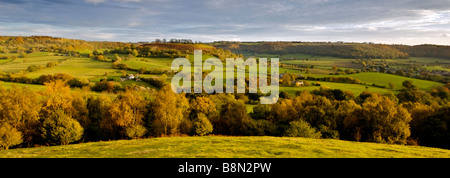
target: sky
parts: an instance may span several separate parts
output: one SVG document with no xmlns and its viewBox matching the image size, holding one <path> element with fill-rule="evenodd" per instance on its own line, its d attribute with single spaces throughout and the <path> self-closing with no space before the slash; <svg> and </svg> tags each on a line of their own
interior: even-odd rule
<svg viewBox="0 0 450 178">
<path fill-rule="evenodd" d="M 23 36 L 40 35 L 95 41 L 117 41 L 128 42 L 151 41 L 165 38 L 190 39 L 203 42 L 223 41 L 320 41 L 369 42 L 389 44 L 405 44 L 409 45 L 428 44 L 450 45 L 450 0 L 0 0 L 0 35 L 5 36 L 19 35 Z"/>
</svg>

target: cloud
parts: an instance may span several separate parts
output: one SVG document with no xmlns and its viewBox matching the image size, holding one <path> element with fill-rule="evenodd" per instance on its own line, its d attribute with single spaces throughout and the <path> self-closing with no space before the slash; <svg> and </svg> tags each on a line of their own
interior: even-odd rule
<svg viewBox="0 0 450 178">
<path fill-rule="evenodd" d="M 410 0 L 380 0 L 376 1 L 366 0 L 287 0 L 283 1 L 271 0 L 198 0 L 194 1 L 176 0 L 87 0 L 81 1 L 59 0 L 0 0 L 0 21 L 3 35 L 20 33 L 21 35 L 43 33 L 51 35 L 44 30 L 56 29 L 62 32 L 52 31 L 52 33 L 91 40 L 97 40 L 102 39 L 114 41 L 141 41 L 153 38 L 168 38 L 177 37 L 203 41 L 220 40 L 268 40 L 347 41 L 366 41 L 415 44 L 430 43 L 450 44 L 447 37 L 450 32 L 450 1 L 432 0 L 428 1 Z M 16 24 L 27 24 L 30 29 L 43 29 L 38 32 L 21 28 Z M 84 35 L 83 30 L 88 30 L 89 35 Z M 95 37 L 94 33 L 98 33 L 100 37 Z"/>
<path fill-rule="evenodd" d="M 102 3 L 107 2 L 107 0 L 84 0 L 84 2 L 96 5 Z M 113 0 L 111 1 L 123 3 L 136 2 L 140 2 L 140 0 Z"/>
<path fill-rule="evenodd" d="M 83 0 L 87 3 L 90 3 L 95 5 L 101 3 L 106 2 L 106 0 Z"/>
<path fill-rule="evenodd" d="M 133 22 L 129 22 L 126 26 L 131 27 L 135 27 L 140 26 L 143 24 L 141 22 L 131 21 Z"/>
</svg>

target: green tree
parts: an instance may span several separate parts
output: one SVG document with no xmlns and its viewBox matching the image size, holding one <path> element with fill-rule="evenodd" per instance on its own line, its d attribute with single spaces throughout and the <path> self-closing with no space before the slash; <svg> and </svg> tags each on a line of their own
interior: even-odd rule
<svg viewBox="0 0 450 178">
<path fill-rule="evenodd" d="M 271 109 L 270 105 L 264 104 L 258 104 L 257 106 L 253 107 L 253 111 L 250 114 L 250 116 L 254 119 L 258 120 L 259 119 L 266 119 L 270 116 L 271 110 Z"/>
<path fill-rule="evenodd" d="M 48 143 L 65 145 L 77 141 L 81 139 L 84 131 L 80 124 L 76 120 L 65 114 L 63 110 L 57 109 L 48 116 L 50 117 L 44 118 L 42 125 L 42 138 Z"/>
<path fill-rule="evenodd" d="M 211 119 L 214 129 L 214 133 L 218 134 L 231 135 L 248 135 L 249 131 L 248 127 L 251 121 L 251 119 L 247 114 L 246 108 L 244 103 L 241 100 L 231 99 L 222 104 L 220 112 L 215 114 Z"/>
<path fill-rule="evenodd" d="M 138 57 L 139 53 L 135 48 L 132 52 L 132 55 L 136 57 L 137 55 Z"/>
<path fill-rule="evenodd" d="M 413 82 L 409 80 L 406 80 L 402 82 L 402 84 L 406 89 L 406 90 L 410 91 L 415 90 L 417 90 L 417 88 L 414 84 L 413 86 Z"/>
</svg>

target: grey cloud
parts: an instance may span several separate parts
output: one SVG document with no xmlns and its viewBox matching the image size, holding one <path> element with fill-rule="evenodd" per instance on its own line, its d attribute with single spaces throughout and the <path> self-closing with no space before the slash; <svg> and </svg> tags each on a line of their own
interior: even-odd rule
<svg viewBox="0 0 450 178">
<path fill-rule="evenodd" d="M 386 0 L 371 1 L 367 0 L 287 0 L 283 1 L 269 0 L 195 0 L 191 1 L 179 0 L 90 0 L 80 1 L 58 0 L 0 0 L 0 23 L 35 24 L 36 28 L 46 25 L 58 29 L 68 29 L 72 31 L 91 29 L 88 34 L 76 33 L 81 38 L 98 40 L 93 33 L 98 33 L 101 38 L 112 38 L 109 40 L 134 40 L 180 36 L 186 38 L 192 37 L 199 38 L 194 40 L 229 40 L 224 38 L 246 40 L 313 40 L 341 39 L 357 41 L 366 38 L 390 41 L 394 39 L 421 39 L 425 40 L 424 35 L 439 42 L 445 39 L 441 34 L 450 34 L 450 1 Z M 413 40 L 405 40 L 409 43 Z"/>
</svg>

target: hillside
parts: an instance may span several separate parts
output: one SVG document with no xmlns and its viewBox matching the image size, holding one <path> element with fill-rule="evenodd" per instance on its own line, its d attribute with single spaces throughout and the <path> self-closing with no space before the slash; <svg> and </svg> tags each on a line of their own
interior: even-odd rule
<svg viewBox="0 0 450 178">
<path fill-rule="evenodd" d="M 371 43 L 355 43 L 333 42 L 255 42 L 232 42 L 222 41 L 213 43 L 213 46 L 219 47 L 224 49 L 228 49 L 235 53 L 252 54 L 259 54 L 263 53 L 276 54 L 281 54 L 300 53 L 323 56 L 331 56 L 345 58 L 351 58 L 356 59 L 360 58 L 379 59 L 391 59 L 415 57 L 430 57 L 449 58 L 450 46 L 434 45 L 417 45 L 415 46 L 399 45 L 375 44 Z"/>
<path fill-rule="evenodd" d="M 125 140 L 98 142 L 75 144 L 63 146 L 59 146 L 28 148 L 23 148 L 0 151 L 0 157 L 15 157 L 28 158 L 55 157 L 59 158 L 72 157 L 85 157 L 89 158 L 106 157 L 121 157 L 174 158 L 197 158 L 201 157 L 238 158 L 323 158 L 335 157 L 366 158 L 394 157 L 398 158 L 411 157 L 419 158 L 420 157 L 431 158 L 429 157 L 450 158 L 450 150 L 416 146 L 407 146 L 345 141 L 330 139 L 317 139 L 286 137 L 229 137 L 207 136 L 205 137 L 166 137 L 131 140 Z"/>
</svg>

